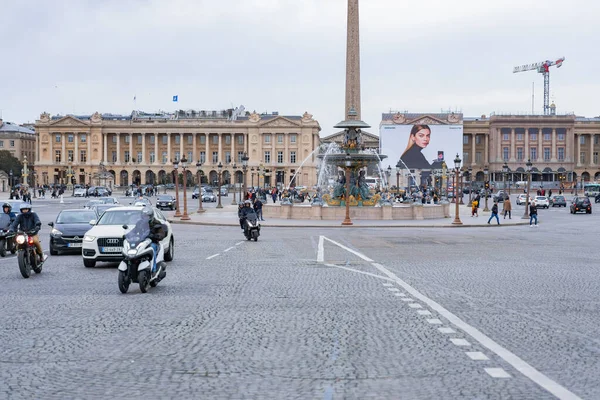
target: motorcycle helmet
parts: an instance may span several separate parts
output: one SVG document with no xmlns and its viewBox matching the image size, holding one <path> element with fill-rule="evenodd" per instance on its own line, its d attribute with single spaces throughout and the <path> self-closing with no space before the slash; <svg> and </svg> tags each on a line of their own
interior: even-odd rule
<svg viewBox="0 0 600 400">
<path fill-rule="evenodd" d="M 28 210 L 28 212 L 31 211 L 31 205 L 30 205 L 26 203 L 22 203 L 20 206 L 20 212 L 23 213 L 24 213 L 24 210 Z"/>
<path fill-rule="evenodd" d="M 3 211 L 5 209 L 3 208 L 8 208 L 8 213 L 10 213 L 12 209 L 12 205 L 8 203 L 4 203 L 2 207 Z"/>
<path fill-rule="evenodd" d="M 251 205 L 252 204 L 251 200 L 245 200 L 244 204 L 247 205 Z"/>
<path fill-rule="evenodd" d="M 143 215 L 149 218 L 153 218 L 154 217 L 154 213 L 151 207 L 144 207 L 142 211 L 142 215 Z"/>
</svg>

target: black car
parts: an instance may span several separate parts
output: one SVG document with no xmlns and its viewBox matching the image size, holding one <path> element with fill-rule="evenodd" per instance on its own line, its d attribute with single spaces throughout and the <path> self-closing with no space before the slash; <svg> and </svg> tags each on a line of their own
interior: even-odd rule
<svg viewBox="0 0 600 400">
<path fill-rule="evenodd" d="M 565 197 L 561 195 L 555 195 L 550 198 L 549 202 L 552 207 L 566 207 L 567 205 Z"/>
<path fill-rule="evenodd" d="M 156 206 L 158 209 L 162 209 L 169 208 L 170 210 L 174 210 L 177 206 L 177 202 L 174 196 L 170 195 L 166 195 L 162 194 L 164 195 L 158 195 L 156 201 Z"/>
<path fill-rule="evenodd" d="M 574 214 L 578 212 L 586 212 L 587 214 L 591 214 L 592 210 L 591 203 L 588 197 L 574 197 L 571 204 L 570 209 L 570 213 Z"/>
<path fill-rule="evenodd" d="M 87 209 L 78 209 L 74 210 L 64 210 L 59 213 L 55 221 L 48 224 L 52 227 L 49 246 L 51 255 L 57 255 L 62 252 L 81 252 L 83 238 L 85 234 L 91 227 L 89 221 L 97 219 L 96 211 Z"/>
</svg>

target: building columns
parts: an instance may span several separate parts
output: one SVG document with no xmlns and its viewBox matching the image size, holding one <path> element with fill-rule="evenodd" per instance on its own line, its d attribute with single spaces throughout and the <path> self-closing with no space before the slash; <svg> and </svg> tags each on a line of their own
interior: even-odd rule
<svg viewBox="0 0 600 400">
<path fill-rule="evenodd" d="M 543 130 L 541 127 L 538 133 L 538 150 L 537 157 L 538 155 L 537 162 L 540 163 L 544 163 L 543 146 Z"/>
<path fill-rule="evenodd" d="M 588 164 L 590 165 L 594 165 L 594 160 L 593 156 L 594 152 L 594 142 L 595 134 L 590 134 L 590 142 L 589 146 L 590 152 L 590 158 Z"/>
<path fill-rule="evenodd" d="M 489 155 L 488 157 L 489 149 L 489 133 L 484 136 L 484 165 L 489 165 Z"/>
<path fill-rule="evenodd" d="M 116 164 L 120 165 L 121 161 L 121 157 L 120 140 L 120 133 L 116 133 L 117 153 L 116 160 Z"/>
<path fill-rule="evenodd" d="M 218 161 L 223 162 L 221 163 L 225 164 L 223 159 L 222 157 L 222 153 L 223 149 L 222 148 L 222 134 L 220 133 L 218 133 Z"/>
<path fill-rule="evenodd" d="M 146 151 L 146 133 L 143 132 L 141 133 L 142 137 L 142 158 L 141 163 L 143 164 L 147 164 Z"/>
<path fill-rule="evenodd" d="M 133 133 L 129 133 L 129 156 L 130 154 L 129 160 L 129 164 L 133 164 L 134 157 L 133 154 Z"/>
<path fill-rule="evenodd" d="M 180 150 L 179 148 L 180 155 L 179 160 L 180 160 L 188 157 L 185 157 L 184 143 L 185 139 L 185 134 L 183 133 L 179 133 L 180 143 Z"/>
<path fill-rule="evenodd" d="M 167 135 L 167 163 L 168 163 L 172 162 L 171 149 L 171 133 L 169 132 L 165 135 Z"/>
<path fill-rule="evenodd" d="M 551 162 L 557 162 L 557 152 L 556 133 L 556 128 L 552 128 L 552 132 L 551 157 Z"/>
<path fill-rule="evenodd" d="M 159 140 L 160 137 L 158 133 L 154 133 L 154 150 L 155 156 L 154 160 L 153 165 L 157 165 L 158 164 L 159 156 L 158 154 L 159 152 L 158 144 Z"/>
<path fill-rule="evenodd" d="M 74 132 L 74 150 L 73 161 L 75 165 L 78 165 L 80 162 L 81 161 L 79 155 L 79 147 L 78 143 L 79 139 L 79 134 L 76 132 Z"/>
<path fill-rule="evenodd" d="M 509 158 L 510 162 L 515 162 L 516 160 L 516 139 L 515 128 L 512 128 L 511 131 L 511 138 L 510 153 Z"/>
<path fill-rule="evenodd" d="M 231 136 L 231 155 L 232 161 L 233 163 L 237 163 L 237 158 L 235 150 L 235 133 L 232 133 Z"/>
<path fill-rule="evenodd" d="M 193 142 L 192 147 L 193 145 L 192 154 L 192 160 L 190 160 L 191 163 L 195 163 L 195 159 L 197 161 L 199 160 L 197 148 L 197 133 L 192 133 L 193 137 Z"/>
<path fill-rule="evenodd" d="M 472 137 L 472 149 L 471 164 L 472 166 L 476 165 L 476 140 L 477 134 L 473 134 Z"/>
<path fill-rule="evenodd" d="M 210 150 L 210 135 L 209 133 L 205 133 L 205 164 L 212 163 L 212 156 L 209 154 Z"/>
<path fill-rule="evenodd" d="M 581 151 L 581 138 L 580 140 L 581 135 L 579 134 L 575 134 L 574 137 L 577 142 L 577 147 L 576 145 L 577 150 L 576 157 L 576 164 L 578 167 L 582 165 L 581 162 L 581 155 L 580 157 Z"/>
<path fill-rule="evenodd" d="M 61 164 L 64 165 L 66 164 L 67 158 L 66 144 L 67 136 L 65 133 L 61 133 L 61 145 L 62 149 L 61 154 Z"/>
</svg>

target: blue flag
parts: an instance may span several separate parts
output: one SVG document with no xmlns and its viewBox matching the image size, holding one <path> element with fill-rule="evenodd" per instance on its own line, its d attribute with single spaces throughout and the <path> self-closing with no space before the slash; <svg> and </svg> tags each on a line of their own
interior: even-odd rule
<svg viewBox="0 0 600 400">
<path fill-rule="evenodd" d="M 174 95 L 173 98 L 173 102 L 177 102 L 178 100 L 178 95 Z"/>
</svg>

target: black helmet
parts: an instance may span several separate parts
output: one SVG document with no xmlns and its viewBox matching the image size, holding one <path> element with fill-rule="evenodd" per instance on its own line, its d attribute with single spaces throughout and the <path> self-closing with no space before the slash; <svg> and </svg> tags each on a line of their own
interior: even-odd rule
<svg viewBox="0 0 600 400">
<path fill-rule="evenodd" d="M 8 208 L 8 212 L 10 213 L 12 209 L 12 205 L 9 203 L 4 203 L 2 207 L 4 210 L 4 208 Z"/>
</svg>

